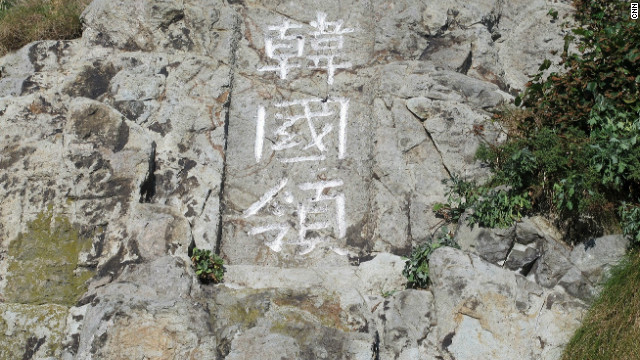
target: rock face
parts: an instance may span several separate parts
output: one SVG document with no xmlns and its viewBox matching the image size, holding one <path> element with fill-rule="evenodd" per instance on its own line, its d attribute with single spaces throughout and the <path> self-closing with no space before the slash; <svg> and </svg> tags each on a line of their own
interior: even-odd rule
<svg viewBox="0 0 640 360">
<path fill-rule="evenodd" d="M 456 241 L 463 249 L 478 255 L 485 261 L 514 271 L 545 288 L 562 287 L 569 294 L 584 301 L 590 301 L 598 292 L 598 287 L 603 280 L 607 272 L 625 253 L 629 242 L 620 235 L 610 235 L 588 240 L 572 249 L 561 241 L 557 230 L 547 221 L 540 217 L 527 218 L 508 229 L 488 229 L 475 226 L 471 228 L 461 222 L 456 234 Z"/>
<path fill-rule="evenodd" d="M 446 249 L 433 254 L 434 285 L 430 290 L 404 290 L 403 259 L 414 246 L 430 240 L 439 223 L 431 208 L 446 197 L 442 181 L 454 173 L 481 179 L 488 172 L 472 157 L 480 141 L 502 142 L 502 129 L 486 120 L 490 112 L 511 101 L 544 58 L 558 59 L 567 27 L 546 15 L 550 8 L 545 1 L 326 1 L 95 1 L 83 12 L 84 33 L 77 41 L 38 41 L 0 59 L 0 353 L 2 359 L 468 359 L 557 358 L 608 266 L 623 254 L 624 242 L 620 237 L 600 238 L 570 250 L 548 231 L 526 221 L 505 232 L 461 228 L 458 237 L 468 253 Z M 220 252 L 228 266 L 224 285 L 200 285 L 187 255 L 193 246 Z M 554 2 L 562 20 L 570 23 L 571 6 Z"/>
<path fill-rule="evenodd" d="M 584 304 L 560 289 L 545 289 L 520 275 L 485 262 L 478 255 L 466 254 L 450 248 L 442 248 L 433 253 L 430 264 L 434 279 L 433 289 L 434 303 L 438 313 L 446 316 L 437 318 L 438 330 L 443 349 L 454 359 L 513 359 L 517 358 L 530 359 L 558 359 L 562 354 L 562 348 L 568 341 L 572 334 L 566 328 L 577 327 L 584 312 Z"/>
</svg>

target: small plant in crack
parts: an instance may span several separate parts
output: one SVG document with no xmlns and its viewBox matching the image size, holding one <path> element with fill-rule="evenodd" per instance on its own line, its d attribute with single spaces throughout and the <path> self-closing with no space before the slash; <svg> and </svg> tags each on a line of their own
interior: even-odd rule
<svg viewBox="0 0 640 360">
<path fill-rule="evenodd" d="M 428 242 L 419 246 L 412 251 L 411 257 L 406 260 L 405 267 L 402 273 L 407 279 L 407 288 L 422 289 L 427 288 L 430 283 L 429 261 L 432 253 L 438 248 L 445 246 L 459 248 L 451 233 L 446 226 L 441 227 L 441 228 L 441 234 L 432 242 Z"/>
<path fill-rule="evenodd" d="M 223 265 L 223 259 L 209 250 L 205 250 L 194 248 L 191 254 L 191 259 L 196 269 L 196 273 L 199 279 L 203 283 L 221 283 L 224 278 L 224 274 L 226 270 Z"/>
<path fill-rule="evenodd" d="M 381 291 L 381 296 L 384 298 L 388 298 L 393 296 L 398 290 L 390 290 L 388 291 Z"/>
</svg>

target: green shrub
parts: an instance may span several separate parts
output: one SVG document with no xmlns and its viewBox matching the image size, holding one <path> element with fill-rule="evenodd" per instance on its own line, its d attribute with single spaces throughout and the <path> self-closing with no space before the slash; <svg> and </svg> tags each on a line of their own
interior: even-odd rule
<svg viewBox="0 0 640 360">
<path fill-rule="evenodd" d="M 629 2 L 600 0 L 591 1 L 575 0 L 577 18 L 582 22 L 581 27 L 572 31 L 579 39 L 580 54 L 568 54 L 565 46 L 563 65 L 568 71 L 561 75 L 552 72 L 547 78 L 541 75 L 551 64 L 547 60 L 541 67 L 541 72 L 533 76 L 525 93 L 520 98 L 523 104 L 532 109 L 544 125 L 554 127 L 576 126 L 586 131 L 590 130 L 587 121 L 599 95 L 613 104 L 617 112 L 628 112 L 637 114 L 638 106 L 640 102 L 640 93 L 637 85 L 640 73 L 640 22 L 629 19 Z M 567 37 L 566 42 L 572 41 L 574 37 Z"/>
<path fill-rule="evenodd" d="M 426 243 L 418 247 L 413 250 L 410 258 L 406 262 L 402 274 L 408 279 L 407 286 L 409 288 L 427 288 L 430 282 L 429 275 L 429 258 L 432 252 L 441 246 L 438 242 L 434 243 Z"/>
<path fill-rule="evenodd" d="M 513 191 L 504 190 L 500 189 L 487 192 L 486 196 L 478 200 L 473 207 L 473 211 L 470 215 L 468 221 L 470 225 L 477 224 L 483 227 L 502 228 L 506 228 L 512 225 L 514 221 L 520 220 L 526 210 L 531 209 L 531 203 L 526 193 L 522 194 L 518 194 Z"/>
<path fill-rule="evenodd" d="M 434 212 L 444 219 L 449 223 L 458 221 L 460 217 L 465 211 L 473 206 L 484 191 L 484 188 L 480 187 L 479 188 L 475 182 L 465 180 L 453 173 L 451 178 L 443 180 L 443 184 L 447 185 L 449 189 L 447 195 L 447 203 L 436 203 L 434 206 Z"/>
<path fill-rule="evenodd" d="M 621 220 L 622 229 L 624 234 L 630 239 L 632 247 L 640 248 L 640 205 L 636 204 L 623 203 L 619 209 Z"/>
<path fill-rule="evenodd" d="M 0 16 L 2 16 L 2 12 L 6 11 L 10 6 L 12 6 L 13 1 L 9 0 L 0 0 Z"/>
<path fill-rule="evenodd" d="M 459 248 L 452 235 L 448 230 L 446 226 L 441 228 L 441 234 L 435 241 L 422 244 L 413 250 L 410 258 L 406 260 L 402 274 L 408 279 L 407 288 L 413 288 L 422 289 L 427 288 L 430 283 L 429 272 L 429 258 L 434 250 L 443 246 L 448 246 L 456 248 Z"/>
<path fill-rule="evenodd" d="M 469 221 L 485 226 L 507 226 L 522 215 L 545 214 L 561 223 L 568 233 L 584 238 L 613 230 L 633 226 L 616 210 L 624 202 L 633 202 L 640 190 L 640 22 L 629 19 L 627 2 L 589 1 L 575 1 L 582 26 L 574 31 L 581 53 L 568 54 L 568 45 L 575 37 L 567 37 L 562 62 L 566 69 L 564 74 L 552 73 L 548 76 L 543 76 L 552 64 L 548 59 L 543 62 L 523 93 L 516 98 L 516 105 L 525 107 L 517 111 L 509 110 L 493 117 L 506 124 L 509 136 L 506 142 L 498 146 L 486 144 L 478 149 L 477 158 L 492 168 L 493 176 L 486 185 L 467 188 L 453 185 L 450 189 L 457 195 L 449 195 L 447 204 L 439 204 L 436 210 L 446 220 L 456 221 L 461 210 L 474 209 Z M 471 198 L 472 201 L 456 201 L 457 198 Z M 475 198 L 466 195 L 474 194 Z"/>
<path fill-rule="evenodd" d="M 196 273 L 201 282 L 206 283 L 222 283 L 224 276 L 226 270 L 223 265 L 223 259 L 209 250 L 205 250 L 194 248 L 191 254 L 191 259 L 196 269 Z"/>
<path fill-rule="evenodd" d="M 496 227 L 505 228 L 510 226 L 515 221 L 520 219 L 523 215 L 524 211 L 532 207 L 527 193 L 519 194 L 511 189 L 493 189 L 487 186 L 480 186 L 473 182 L 464 180 L 454 174 L 451 179 L 443 181 L 446 184 L 450 184 L 446 203 L 435 203 L 434 212 L 448 223 L 457 222 L 465 211 L 472 210 L 467 219 L 470 225 L 477 224 L 483 227 Z"/>
<path fill-rule="evenodd" d="M 622 231 L 631 241 L 632 248 L 640 249 L 640 205 L 637 200 L 640 189 L 640 29 L 640 22 L 629 18 L 629 2 L 601 0 L 574 0 L 576 15 L 582 25 L 566 38 L 561 64 L 567 70 L 562 74 L 552 72 L 545 76 L 552 63 L 545 59 L 515 102 L 516 108 L 495 115 L 494 120 L 503 122 L 509 135 L 507 141 L 500 145 L 485 144 L 478 149 L 477 157 L 491 168 L 493 176 L 485 185 L 468 188 L 450 187 L 458 195 L 448 195 L 448 204 L 440 204 L 436 210 L 447 220 L 455 220 L 448 210 L 473 210 L 468 221 L 500 226 L 497 213 L 503 215 L 505 226 L 512 218 L 537 213 L 556 219 L 567 232 L 566 241 L 582 240 L 606 231 Z M 640 359 L 640 253 L 631 251 L 627 262 L 617 268 L 566 349 L 563 359 Z M 580 53 L 569 54 L 569 44 L 576 39 Z M 472 202 L 455 201 L 467 194 L 478 194 Z"/>
<path fill-rule="evenodd" d="M 91 0 L 0 0 L 0 47 L 0 57 L 11 51 L 14 51 L 33 41 L 50 39 L 55 40 L 64 40 L 77 38 L 81 35 L 82 27 L 79 16 Z"/>
<path fill-rule="evenodd" d="M 591 157 L 591 166 L 601 177 L 603 185 L 618 189 L 624 186 L 626 182 L 638 182 L 640 178 L 640 147 L 638 143 L 640 121 L 637 116 L 630 118 L 630 114 L 618 112 L 603 118 L 598 114 L 594 114 L 589 120 L 594 128 L 591 132 L 591 149 L 593 153 Z"/>
</svg>

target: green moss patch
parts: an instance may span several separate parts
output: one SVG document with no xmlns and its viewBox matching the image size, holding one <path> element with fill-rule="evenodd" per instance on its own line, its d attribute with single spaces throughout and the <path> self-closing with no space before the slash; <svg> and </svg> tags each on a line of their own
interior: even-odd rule
<svg viewBox="0 0 640 360">
<path fill-rule="evenodd" d="M 318 323 L 318 319 L 307 312 L 298 308 L 286 306 L 280 309 L 269 330 L 272 333 L 278 333 L 289 337 L 295 340 L 300 349 L 301 353 L 300 358 L 309 359 L 321 358 L 320 354 L 323 354 L 322 358 L 333 359 L 344 358 L 349 341 L 345 341 L 346 337 L 344 332 L 332 326 Z"/>
<path fill-rule="evenodd" d="M 94 272 L 78 267 L 78 258 L 80 253 L 89 250 L 91 246 L 91 240 L 80 237 L 79 232 L 65 216 L 54 216 L 52 205 L 47 210 L 40 213 L 35 220 L 28 224 L 28 231 L 20 235 L 9 244 L 9 258 L 7 282 L 4 295 L 7 302 L 26 304 L 44 304 L 48 303 L 71 306 L 76 303 L 79 297 L 87 291 L 86 281 L 93 276 Z"/>
<path fill-rule="evenodd" d="M 246 307 L 241 304 L 236 304 L 230 307 L 230 319 L 233 323 L 238 324 L 242 324 L 244 329 L 245 328 L 247 329 L 256 326 L 258 319 L 264 316 L 264 309 L 259 307 Z"/>
<path fill-rule="evenodd" d="M 334 298 L 301 293 L 302 294 L 284 294 L 272 301 L 277 305 L 283 307 L 293 307 L 306 312 L 315 317 L 322 326 L 338 329 L 344 331 L 351 331 L 343 322 L 341 318 L 343 311 L 338 301 Z"/>
<path fill-rule="evenodd" d="M 315 336 L 318 332 L 320 327 L 315 323 L 310 321 L 297 312 L 291 311 L 286 311 L 282 314 L 283 318 L 279 321 L 275 321 L 269 330 L 272 332 L 288 336 L 296 340 L 300 346 L 307 345 Z"/>
<path fill-rule="evenodd" d="M 516 108 L 508 107 L 493 116 L 493 121 L 502 122 L 508 139 L 499 145 L 486 139 L 481 124 L 472 130 L 482 142 L 476 155 L 493 173 L 490 179 L 481 185 L 457 176 L 452 176 L 447 204 L 437 204 L 436 213 L 449 222 L 457 222 L 463 212 L 468 211 L 467 222 L 485 227 L 508 227 L 523 216 L 542 215 L 554 220 L 563 231 L 567 242 L 574 243 L 606 234 L 622 232 L 630 237 L 634 246 L 640 246 L 640 118 L 640 22 L 629 17 L 629 2 L 604 0 L 574 0 L 579 27 L 566 36 L 560 64 L 565 72 L 548 72 L 553 62 L 545 59 L 515 102 Z M 552 18 L 557 15 L 553 9 L 548 13 Z M 573 43 L 579 51 L 570 50 Z"/>
</svg>

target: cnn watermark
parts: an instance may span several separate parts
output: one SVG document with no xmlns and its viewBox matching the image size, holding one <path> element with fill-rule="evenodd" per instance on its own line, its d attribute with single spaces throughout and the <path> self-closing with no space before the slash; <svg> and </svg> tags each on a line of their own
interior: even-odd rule
<svg viewBox="0 0 640 360">
<path fill-rule="evenodd" d="M 635 20 L 638 19 L 638 3 L 630 3 L 630 17 Z"/>
</svg>

